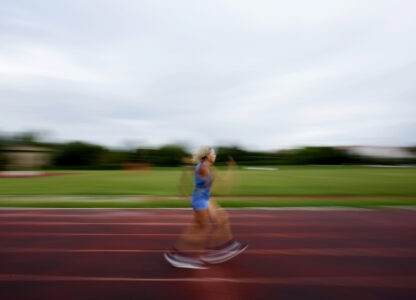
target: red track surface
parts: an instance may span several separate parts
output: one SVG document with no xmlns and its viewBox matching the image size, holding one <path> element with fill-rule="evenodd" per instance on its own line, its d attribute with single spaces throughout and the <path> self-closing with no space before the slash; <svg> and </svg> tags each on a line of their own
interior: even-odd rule
<svg viewBox="0 0 416 300">
<path fill-rule="evenodd" d="M 177 236 L 191 220 L 192 214 L 191 210 L 101 210 L 93 209 L 47 210 L 6 209 L 0 211 L 0 299 L 243 299 L 416 299 L 416 211 L 407 210 L 347 211 L 268 210 L 230 210 L 230 220 L 236 238 L 250 243 L 249 249 L 231 261 L 203 270 L 174 269 L 165 262 L 162 256 L 163 251 L 171 246 Z"/>
</svg>

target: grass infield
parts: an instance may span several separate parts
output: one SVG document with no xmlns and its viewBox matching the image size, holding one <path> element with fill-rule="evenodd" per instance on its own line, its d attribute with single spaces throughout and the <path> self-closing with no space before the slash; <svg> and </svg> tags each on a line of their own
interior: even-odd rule
<svg viewBox="0 0 416 300">
<path fill-rule="evenodd" d="M 215 181 L 212 193 L 223 207 L 276 207 L 329 206 L 374 207 L 398 205 L 416 205 L 416 168 L 386 168 L 351 166 L 275 166 L 278 170 L 249 170 L 240 168 L 233 173 L 231 182 L 224 181 L 225 171 L 220 168 L 219 179 Z M 134 208 L 157 207 L 189 207 L 189 196 L 192 190 L 192 169 L 176 168 L 156 168 L 151 170 L 141 171 L 58 171 L 64 173 L 78 173 L 73 175 L 52 176 L 29 178 L 0 178 L 0 207 L 81 207 Z M 178 199 L 179 195 L 188 197 Z"/>
</svg>

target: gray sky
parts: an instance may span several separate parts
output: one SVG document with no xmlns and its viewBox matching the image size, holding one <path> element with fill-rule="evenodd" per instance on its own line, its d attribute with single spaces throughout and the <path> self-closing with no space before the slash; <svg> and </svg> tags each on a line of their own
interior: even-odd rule
<svg viewBox="0 0 416 300">
<path fill-rule="evenodd" d="M 236 144 L 247 148 L 265 150 L 311 145 L 388 145 L 403 146 L 416 144 L 416 24 L 414 17 L 416 2 L 395 0 L 301 1 L 249 1 L 141 0 L 121 1 L 35 1 L 1 0 L 0 6 L 0 130 L 5 133 L 33 130 L 49 131 L 51 140 L 83 140 L 109 146 L 158 145 L 174 142 L 186 142 L 192 147 L 202 144 Z"/>
</svg>

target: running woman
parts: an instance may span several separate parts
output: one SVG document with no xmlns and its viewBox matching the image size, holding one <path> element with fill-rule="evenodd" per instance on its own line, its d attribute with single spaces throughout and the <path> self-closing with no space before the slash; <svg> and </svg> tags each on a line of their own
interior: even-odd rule
<svg viewBox="0 0 416 300">
<path fill-rule="evenodd" d="M 228 220 L 228 215 L 223 209 L 210 198 L 210 194 L 213 181 L 213 177 L 210 170 L 216 159 L 216 155 L 214 150 L 208 146 L 204 146 L 197 150 L 193 156 L 193 160 L 196 164 L 194 175 L 194 191 L 191 199 L 191 203 L 194 213 L 194 217 L 192 225 L 188 227 L 178 240 L 172 250 L 164 254 L 165 259 L 174 267 L 183 268 L 204 269 L 208 267 L 207 264 L 216 264 L 224 262 L 236 256 L 246 249 L 248 245 L 238 242 L 233 239 Z M 231 159 L 228 164 L 230 170 L 236 163 Z M 195 253 L 199 254 L 204 248 L 205 250 L 199 257 L 194 255 Z"/>
</svg>

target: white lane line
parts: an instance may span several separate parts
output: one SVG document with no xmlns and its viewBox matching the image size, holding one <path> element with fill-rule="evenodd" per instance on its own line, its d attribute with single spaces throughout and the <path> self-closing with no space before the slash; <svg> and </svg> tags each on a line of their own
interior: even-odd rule
<svg viewBox="0 0 416 300">
<path fill-rule="evenodd" d="M 285 249 L 249 249 L 245 251 L 246 254 L 263 255 L 301 256 L 331 256 L 354 257 L 364 256 L 377 257 L 403 257 L 412 258 L 416 257 L 416 249 L 412 248 L 339 248 L 289 248 Z M 0 248 L 0 253 L 10 253 L 14 254 L 21 253 L 100 253 L 165 253 L 167 249 L 86 249 L 53 248 Z M 198 253 L 202 251 L 192 251 Z"/>
<path fill-rule="evenodd" d="M 399 232 L 395 232 L 388 235 L 384 232 L 372 232 L 368 233 L 366 232 L 299 232 L 277 233 L 260 232 L 258 233 L 233 233 L 240 238 L 286 238 L 336 238 L 349 239 L 366 238 L 370 235 L 373 240 L 375 237 L 391 240 L 391 238 L 408 238 L 408 235 L 403 235 L 403 231 Z M 82 233 L 73 232 L 69 233 L 63 232 L 64 233 L 54 232 L 0 232 L 0 238 L 42 237 L 82 237 L 86 236 L 91 237 L 147 237 L 155 238 L 170 237 L 176 238 L 179 237 L 180 233 L 99 233 Z"/>
<path fill-rule="evenodd" d="M 361 222 L 346 224 L 341 223 L 339 224 L 334 224 L 333 222 L 324 220 L 321 221 L 317 220 L 316 221 L 300 223 L 296 221 L 290 222 L 281 221 L 271 222 L 235 222 L 231 221 L 232 226 L 268 227 L 272 226 L 289 227 L 296 227 L 307 226 L 311 228 L 315 226 L 322 227 L 322 226 L 334 228 L 363 228 L 393 228 L 397 227 L 405 229 L 408 228 L 416 228 L 416 223 L 412 224 L 412 223 L 402 221 L 401 223 L 395 222 L 385 224 L 381 221 L 362 224 Z M 191 222 L 73 222 L 69 222 L 25 221 L 13 221 L 9 222 L 0 222 L 0 226 L 10 225 L 17 226 L 21 225 L 38 226 L 55 226 L 78 225 L 94 225 L 117 226 L 189 226 Z"/>
<path fill-rule="evenodd" d="M 323 212 L 330 211 L 377 211 L 381 208 L 384 208 L 398 210 L 412 210 L 416 209 L 416 206 L 412 205 L 393 205 L 389 206 L 383 205 L 379 205 L 372 208 L 340 206 L 315 206 L 271 207 L 231 207 L 233 208 L 223 207 L 228 211 L 243 211 L 252 210 L 257 212 L 264 211 L 296 211 L 300 210 L 323 211 Z M 72 211 L 70 210 L 79 211 L 112 211 L 121 211 L 125 210 L 140 211 L 140 210 L 147 211 L 176 211 L 181 214 L 185 211 L 192 211 L 192 207 L 182 208 L 152 208 L 140 207 L 136 208 L 114 207 L 109 208 L 105 207 L 85 208 L 78 208 L 76 207 L 70 208 L 50 207 L 52 208 L 30 207 L 0 207 L 0 211 L 31 211 L 35 212 L 48 211 Z"/>
<path fill-rule="evenodd" d="M 81 211 L 83 210 L 88 211 L 94 210 L 101 211 L 112 211 L 135 210 L 149 210 L 147 211 L 154 210 L 167 210 L 165 211 L 174 210 L 182 211 L 186 210 L 191 211 L 192 209 L 191 207 L 187 208 L 148 208 L 144 207 L 140 208 L 112 207 L 99 207 L 89 208 L 81 207 L 83 208 L 75 207 L 70 208 L 62 207 L 21 207 L 0 207 L 0 211 L 37 211 L 41 212 L 42 211 L 54 211 L 52 210 L 61 211 L 72 211 L 70 210 Z M 239 210 L 239 208 L 231 208 L 234 210 Z M 253 209 L 257 209 L 254 206 Z"/>
<path fill-rule="evenodd" d="M 58 233 L 50 232 L 52 233 L 47 232 L 43 233 L 44 232 L 15 232 L 17 233 L 9 232 L 0 232 L 0 237 L 40 237 L 76 237 L 80 236 L 80 237 L 84 236 L 111 237 L 123 236 L 132 237 L 179 237 L 179 233 L 176 234 L 172 233 Z M 258 236 L 258 234 L 253 234 L 253 236 Z"/>
<path fill-rule="evenodd" d="M 185 226 L 190 225 L 190 222 L 58 222 L 38 221 L 40 222 L 34 221 L 12 221 L 10 222 L 0 222 L 0 226 L 9 225 L 19 225 L 42 226 L 49 226 L 82 225 L 107 225 L 116 226 L 120 225 L 133 226 Z"/>
<path fill-rule="evenodd" d="M 193 215 L 191 213 L 185 214 L 165 214 L 149 213 L 145 214 L 141 213 L 129 214 L 97 214 L 93 215 L 83 214 L 43 214 L 21 213 L 12 213 L 10 214 L 0 214 L 0 219 L 19 218 L 26 218 L 26 217 L 43 219 L 44 218 L 83 218 L 88 219 L 92 218 L 121 219 L 134 219 L 138 218 L 143 219 L 161 218 L 184 219 L 192 219 Z M 232 219 L 237 218 L 266 218 L 266 219 L 283 217 L 290 218 L 297 217 L 295 216 L 286 216 L 275 214 L 236 214 L 228 216 Z M 298 216 L 299 219 L 304 216 Z"/>
<path fill-rule="evenodd" d="M 331 286 L 356 287 L 391 288 L 416 289 L 416 276 L 359 276 L 303 277 L 276 277 L 272 278 L 256 277 L 237 278 L 221 277 L 193 277 L 171 278 L 124 277 L 104 277 L 48 275 L 25 274 L 0 274 L 0 281 L 7 282 L 17 282 L 21 281 L 44 282 L 81 281 L 93 282 L 92 281 L 112 282 L 153 282 L 157 283 L 162 282 L 189 282 L 212 283 L 262 284 L 285 285 Z"/>
</svg>

